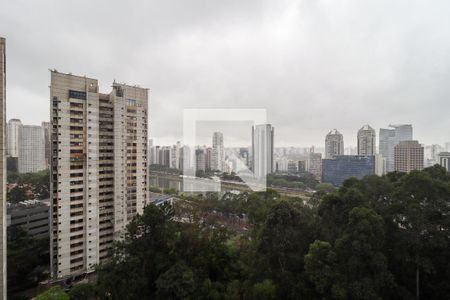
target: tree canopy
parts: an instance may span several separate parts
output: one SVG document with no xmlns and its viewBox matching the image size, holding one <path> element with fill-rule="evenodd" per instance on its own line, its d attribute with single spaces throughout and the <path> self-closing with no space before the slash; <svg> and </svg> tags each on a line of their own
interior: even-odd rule
<svg viewBox="0 0 450 300">
<path fill-rule="evenodd" d="M 392 173 L 382 177 L 369 176 L 359 180 L 351 177 L 337 190 L 328 189 L 317 192 L 311 204 L 300 199 L 283 197 L 274 191 L 235 195 L 227 192 L 221 199 L 211 194 L 199 198 L 191 197 L 187 203 L 196 203 L 197 217 L 181 223 L 174 209 L 168 206 L 159 207 L 147 206 L 143 215 L 136 217 L 129 225 L 123 239 L 115 244 L 111 261 L 99 267 L 97 288 L 101 299 L 337 299 L 447 299 L 450 292 L 450 176 L 442 167 L 436 166 L 420 171 L 415 171 L 408 174 Z M 231 215 L 245 215 L 251 227 L 247 233 L 229 231 L 204 216 L 210 211 Z"/>
</svg>

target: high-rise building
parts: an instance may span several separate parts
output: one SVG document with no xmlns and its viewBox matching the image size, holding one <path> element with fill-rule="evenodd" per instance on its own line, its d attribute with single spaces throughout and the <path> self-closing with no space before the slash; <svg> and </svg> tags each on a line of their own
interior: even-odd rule
<svg viewBox="0 0 450 300">
<path fill-rule="evenodd" d="M 404 172 L 408 173 L 413 170 L 422 170 L 424 166 L 424 147 L 417 142 L 419 141 L 401 141 L 395 146 L 394 153 L 395 171 Z"/>
<path fill-rule="evenodd" d="M 336 155 L 344 155 L 344 146 L 343 135 L 335 129 L 331 131 L 326 135 L 325 144 L 325 158 L 331 158 Z"/>
<path fill-rule="evenodd" d="M 243 148 L 239 148 L 239 154 L 242 159 L 243 159 L 244 163 L 248 168 L 249 166 L 249 158 L 250 160 L 249 153 L 249 149 L 245 147 L 241 147 Z"/>
<path fill-rule="evenodd" d="M 408 124 L 404 124 L 402 125 L 389 125 L 390 129 L 380 129 L 379 140 L 379 152 L 386 160 L 386 171 L 391 172 L 395 170 L 394 159 L 394 148 L 400 141 L 413 140 L 413 132 L 412 125 Z"/>
<path fill-rule="evenodd" d="M 180 169 L 184 170 L 184 169 L 188 170 L 192 169 L 193 165 L 192 159 L 191 156 L 191 150 L 189 146 L 185 145 L 183 145 L 180 150 Z"/>
<path fill-rule="evenodd" d="M 224 149 L 223 134 L 220 132 L 215 132 L 213 133 L 212 142 L 211 164 L 211 169 L 214 170 L 222 171 L 223 170 L 224 158 Z"/>
<path fill-rule="evenodd" d="M 445 150 L 446 152 L 450 152 L 450 142 L 446 142 L 445 145 Z"/>
<path fill-rule="evenodd" d="M 7 249 L 6 236 L 6 162 L 6 155 L 5 151 L 6 145 L 6 52 L 5 39 L 0 36 L 0 111 L 0 153 L 0 185 L 1 189 L 0 196 L 0 293 L 1 299 L 6 299 L 7 295 L 6 290 L 7 290 L 6 279 L 6 253 Z"/>
<path fill-rule="evenodd" d="M 357 136 L 357 154 L 360 155 L 374 155 L 376 152 L 376 134 L 374 129 L 368 125 L 364 125 L 361 129 L 359 129 Z"/>
<path fill-rule="evenodd" d="M 295 161 L 289 160 L 287 164 L 287 169 L 288 173 L 294 173 L 298 172 L 298 161 Z"/>
<path fill-rule="evenodd" d="M 441 152 L 439 155 L 439 164 L 443 167 L 449 172 L 450 172 L 450 152 Z"/>
<path fill-rule="evenodd" d="M 51 155 L 51 144 L 50 140 L 51 132 L 51 126 L 50 122 L 42 122 L 41 125 L 44 132 L 44 142 L 45 148 L 44 146 L 45 152 L 45 158 L 46 168 L 48 168 L 50 167 Z"/>
<path fill-rule="evenodd" d="M 308 160 L 301 160 L 299 161 L 298 162 L 298 167 L 297 167 L 299 172 L 305 172 L 309 169 L 309 165 Z"/>
<path fill-rule="evenodd" d="M 196 171 L 206 171 L 206 158 L 205 149 L 200 148 L 195 150 L 196 167 Z"/>
<path fill-rule="evenodd" d="M 112 91 L 108 94 L 99 93 L 96 79 L 51 71 L 51 84 L 50 91 L 52 136 L 51 217 L 51 273 L 54 278 L 81 275 L 92 270 L 97 265 L 107 260 L 114 240 L 122 235 L 124 228 L 136 214 L 142 213 L 147 197 L 147 115 L 148 89 L 113 82 Z"/>
<path fill-rule="evenodd" d="M 214 148 L 213 148 L 208 147 L 204 149 L 205 153 L 205 169 L 208 170 L 218 170 L 213 167 L 215 165 L 217 166 L 214 156 Z"/>
<path fill-rule="evenodd" d="M 438 155 L 443 151 L 441 146 L 437 144 L 435 144 L 431 145 L 425 146 L 424 151 L 425 164 L 423 165 L 426 167 L 432 166 L 439 163 L 439 159 Z"/>
<path fill-rule="evenodd" d="M 170 168 L 171 159 L 172 155 L 172 150 L 170 146 L 164 146 L 159 148 L 158 163 L 160 165 Z"/>
<path fill-rule="evenodd" d="M 19 143 L 19 148 L 18 169 L 19 173 L 23 173 L 36 172 L 46 169 L 45 152 L 44 130 L 41 126 L 27 125 L 22 125 L 21 136 Z"/>
<path fill-rule="evenodd" d="M 181 144 L 178 140 L 177 144 L 172 147 L 170 155 L 171 155 L 170 164 L 170 168 L 177 169 L 181 168 L 180 167 L 179 165 L 180 159 L 180 150 Z"/>
<path fill-rule="evenodd" d="M 361 179 L 365 176 L 369 175 L 373 175 L 375 171 L 375 156 L 344 155 L 337 155 L 330 159 L 323 159 L 322 164 L 322 181 L 325 182 L 330 183 L 336 186 L 340 186 L 345 180 L 351 177 L 356 177 L 357 179 Z"/>
<path fill-rule="evenodd" d="M 269 124 L 262 124 L 258 125 L 252 126 L 252 169 L 255 176 L 260 178 L 265 176 L 270 173 L 274 172 L 274 127 Z"/>
<path fill-rule="evenodd" d="M 322 177 L 322 155 L 321 153 L 317 153 L 311 152 L 309 155 L 308 167 L 308 171 L 312 174 L 313 174 L 316 179 L 316 180 L 321 181 Z"/>
<path fill-rule="evenodd" d="M 18 119 L 10 119 L 8 122 L 7 127 L 7 131 L 6 135 L 7 141 L 7 154 L 9 157 L 13 157 L 18 158 L 19 156 L 19 145 L 21 138 L 22 128 L 22 124 L 20 120 Z"/>
<path fill-rule="evenodd" d="M 384 157 L 380 154 L 374 154 L 375 164 L 375 169 L 374 171 L 375 175 L 381 176 L 386 174 L 386 161 Z"/>
</svg>

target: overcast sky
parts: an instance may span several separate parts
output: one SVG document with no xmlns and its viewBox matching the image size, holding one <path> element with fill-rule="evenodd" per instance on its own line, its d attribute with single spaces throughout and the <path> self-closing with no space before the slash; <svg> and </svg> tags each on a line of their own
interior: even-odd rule
<svg viewBox="0 0 450 300">
<path fill-rule="evenodd" d="M 182 135 L 182 112 L 184 108 L 267 108 L 269 122 L 275 126 L 276 146 L 323 146 L 325 134 L 334 127 L 343 133 L 346 146 L 356 145 L 356 131 L 367 122 L 377 130 L 390 124 L 413 123 L 414 137 L 425 144 L 450 142 L 450 1 L 378 0 L 367 1 L 359 0 L 251 1 L 247 0 L 111 1 L 2 1 L 0 12 L 0 36 L 7 38 L 7 118 L 20 118 L 24 124 L 36 124 L 49 119 L 49 69 L 97 78 L 103 92 L 109 92 L 113 80 L 149 88 L 150 138 L 154 138 L 156 144 L 174 144 Z"/>
</svg>

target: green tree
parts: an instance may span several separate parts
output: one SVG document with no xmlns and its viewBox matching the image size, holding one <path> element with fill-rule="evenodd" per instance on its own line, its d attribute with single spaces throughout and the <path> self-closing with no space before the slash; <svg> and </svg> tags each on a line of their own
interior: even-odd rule
<svg viewBox="0 0 450 300">
<path fill-rule="evenodd" d="M 346 299 L 346 293 L 345 289 L 342 285 L 343 283 L 338 268 L 338 260 L 337 255 L 328 242 L 316 240 L 310 246 L 308 254 L 305 255 L 305 272 L 309 279 L 313 284 L 318 295 L 322 299 Z"/>
<path fill-rule="evenodd" d="M 336 189 L 332 184 L 328 183 L 321 183 L 316 186 L 316 190 L 319 192 L 326 193 L 330 193 L 335 191 Z"/>
<path fill-rule="evenodd" d="M 271 278 L 278 287 L 278 297 L 283 298 L 290 298 L 299 280 L 303 271 L 303 258 L 308 250 L 309 245 L 313 240 L 313 235 L 312 222 L 309 215 L 306 212 L 306 207 L 303 212 L 295 209 L 286 201 L 281 201 L 273 206 L 268 215 L 265 223 L 258 238 L 257 254 L 258 254 L 256 271 L 260 276 L 265 276 L 265 278 Z"/>
<path fill-rule="evenodd" d="M 96 295 L 96 293 L 95 286 L 91 284 L 87 283 L 81 283 L 73 286 L 70 290 L 68 294 L 70 298 L 70 300 L 91 300 L 95 299 Z"/>
<path fill-rule="evenodd" d="M 415 171 L 397 180 L 399 184 L 395 191 L 393 196 L 398 202 L 394 216 L 394 221 L 400 229 L 395 232 L 396 248 L 396 253 L 402 253 L 401 257 L 396 256 L 396 264 L 403 266 L 404 273 L 398 273 L 398 280 L 400 284 L 415 295 L 417 299 L 421 298 L 428 299 L 445 299 L 450 291 L 450 283 L 441 282 L 441 278 L 450 278 L 450 257 L 449 253 L 450 245 L 450 207 L 449 203 L 450 187 L 447 173 L 439 166 L 434 166 L 421 172 Z"/>
<path fill-rule="evenodd" d="M 9 226 L 7 233 L 8 249 L 7 254 L 8 276 L 7 280 L 8 286 L 8 292 L 12 295 L 14 292 L 24 290 L 38 284 L 38 282 L 45 278 L 45 272 L 47 272 L 49 268 L 49 260 L 48 247 L 49 243 L 48 239 L 38 240 L 33 239 L 25 230 L 17 226 Z"/>
<path fill-rule="evenodd" d="M 60 286 L 55 286 L 51 288 L 43 293 L 42 293 L 36 297 L 36 300 L 70 300 L 69 296 L 66 294 Z"/>
<path fill-rule="evenodd" d="M 193 295 L 196 288 L 195 285 L 194 273 L 192 271 L 184 262 L 178 262 L 170 268 L 167 271 L 160 275 L 156 282 L 157 289 L 156 294 L 157 299 L 193 299 Z"/>
<path fill-rule="evenodd" d="M 175 236 L 175 226 L 171 219 L 173 215 L 172 211 L 169 206 L 157 207 L 153 205 L 149 205 L 145 207 L 144 214 L 136 217 L 133 220 L 128 226 L 123 240 L 118 242 L 115 246 L 112 257 L 110 262 L 99 267 L 98 272 L 98 284 L 101 298 L 110 295 L 109 299 L 146 299 L 152 297 L 156 290 L 156 281 L 160 274 L 164 272 L 170 264 L 167 256 L 171 251 Z M 123 274 L 128 274 L 124 278 Z"/>
<path fill-rule="evenodd" d="M 27 191 L 27 189 L 21 186 L 19 186 L 17 185 L 8 192 L 7 197 L 7 201 L 11 203 L 17 203 L 26 200 L 30 199 L 29 198 L 26 193 Z"/>
<path fill-rule="evenodd" d="M 255 284 L 254 283 L 253 290 L 253 299 L 258 300 L 269 300 L 276 299 L 276 287 L 272 281 L 267 279 L 263 281 Z"/>
<path fill-rule="evenodd" d="M 384 232 L 383 219 L 370 208 L 362 207 L 355 207 L 350 212 L 348 218 L 348 225 L 345 230 L 343 235 L 336 241 L 336 245 L 340 266 L 341 273 L 345 276 L 347 283 L 347 291 L 351 299 L 385 299 L 384 295 L 388 294 L 393 285 L 393 278 L 387 267 L 387 260 L 383 252 L 384 238 Z"/>
</svg>

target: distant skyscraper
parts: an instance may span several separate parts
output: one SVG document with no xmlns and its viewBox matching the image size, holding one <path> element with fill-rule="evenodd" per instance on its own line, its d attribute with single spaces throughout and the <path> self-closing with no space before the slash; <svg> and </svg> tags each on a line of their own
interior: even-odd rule
<svg viewBox="0 0 450 300">
<path fill-rule="evenodd" d="M 161 165 L 162 165 L 170 169 L 172 153 L 172 148 L 169 146 L 164 146 L 160 148 L 159 147 L 158 164 Z"/>
<path fill-rule="evenodd" d="M 185 145 L 181 147 L 180 152 L 180 169 L 190 169 L 193 167 L 193 163 L 191 160 L 191 150 L 189 146 Z"/>
<path fill-rule="evenodd" d="M 425 147 L 424 153 L 425 161 L 425 165 L 423 166 L 427 167 L 432 166 L 436 164 L 439 164 L 439 160 L 438 155 L 442 152 L 442 148 L 441 146 L 437 144 L 432 144 L 434 145 L 429 145 Z"/>
<path fill-rule="evenodd" d="M 239 148 L 239 154 L 240 156 L 244 161 L 245 164 L 248 168 L 249 164 L 249 158 L 250 160 L 249 153 L 249 149 L 244 147 L 245 148 Z"/>
<path fill-rule="evenodd" d="M 418 143 L 418 141 L 401 141 L 395 146 L 394 153 L 395 171 L 404 172 L 408 173 L 413 170 L 422 170 L 424 166 L 424 150 L 423 146 Z"/>
<path fill-rule="evenodd" d="M 223 134 L 220 132 L 215 132 L 213 133 L 212 142 L 211 165 L 211 169 L 213 170 L 217 170 L 221 171 L 223 170 L 224 158 L 224 149 Z"/>
<path fill-rule="evenodd" d="M 400 141 L 413 140 L 413 132 L 412 125 L 405 124 L 403 125 L 390 125 L 391 129 L 380 129 L 379 142 L 379 152 L 386 160 L 386 171 L 391 172 L 395 170 L 394 159 L 394 148 Z"/>
<path fill-rule="evenodd" d="M 450 172 L 450 152 L 441 152 L 439 155 L 439 164 L 443 167 L 449 172 Z"/>
<path fill-rule="evenodd" d="M 256 177 L 263 177 L 270 173 L 274 172 L 274 128 L 269 124 L 262 124 L 260 125 L 256 125 L 252 127 L 252 164 L 253 172 Z"/>
<path fill-rule="evenodd" d="M 298 166 L 297 168 L 299 172 L 306 172 L 308 169 L 308 165 L 309 165 L 307 160 L 300 160 L 302 161 L 298 161 Z"/>
<path fill-rule="evenodd" d="M 206 171 L 206 158 L 205 149 L 196 149 L 195 151 L 196 167 L 196 171 Z"/>
<path fill-rule="evenodd" d="M 375 156 L 344 155 L 338 155 L 330 159 L 324 159 L 322 162 L 322 181 L 325 182 L 330 183 L 336 186 L 340 186 L 347 178 L 352 177 L 356 177 L 358 180 L 368 175 L 373 175 L 375 171 Z"/>
<path fill-rule="evenodd" d="M 386 161 L 384 157 L 380 154 L 376 154 L 374 155 L 375 159 L 375 171 L 374 169 L 375 175 L 381 176 L 386 174 Z"/>
<path fill-rule="evenodd" d="M 147 151 L 148 89 L 113 82 L 111 92 L 107 94 L 99 93 L 97 80 L 95 79 L 52 71 L 50 92 L 52 133 L 51 219 L 51 273 L 54 278 L 63 278 L 85 274 L 107 260 L 114 240 L 120 238 L 127 224 L 138 214 L 142 214 L 147 198 Z"/>
<path fill-rule="evenodd" d="M 322 179 L 322 154 L 320 153 L 316 153 L 312 152 L 309 154 L 308 171 L 312 174 L 313 174 L 316 179 L 316 180 L 321 181 Z"/>
<path fill-rule="evenodd" d="M 298 172 L 298 161 L 295 161 L 289 160 L 287 164 L 287 169 L 288 173 L 293 173 Z"/>
<path fill-rule="evenodd" d="M 18 169 L 19 173 L 23 173 L 36 172 L 46 169 L 47 165 L 45 159 L 45 150 L 44 131 L 41 126 L 28 125 L 24 125 L 22 128 L 21 137 L 19 143 L 19 148 Z"/>
<path fill-rule="evenodd" d="M 7 131 L 6 135 L 7 141 L 7 154 L 8 156 L 18 158 L 19 156 L 19 143 L 21 138 L 22 128 L 22 124 L 20 120 L 18 119 L 10 119 L 8 122 L 7 127 Z"/>
<path fill-rule="evenodd" d="M 344 146 L 343 135 L 340 133 L 335 129 L 331 131 L 326 135 L 325 144 L 325 158 L 331 158 L 336 155 L 344 155 Z"/>
<path fill-rule="evenodd" d="M 205 150 L 204 148 L 205 154 L 205 169 L 208 170 L 213 170 L 214 168 L 212 167 L 214 162 L 213 155 L 214 149 L 209 147 L 208 146 Z"/>
<path fill-rule="evenodd" d="M 172 147 L 171 152 L 171 158 L 170 167 L 174 169 L 179 169 L 180 153 L 181 144 L 178 140 L 177 144 Z"/>
<path fill-rule="evenodd" d="M 358 132 L 357 137 L 357 149 L 358 147 L 357 154 L 360 155 L 374 155 L 376 152 L 376 134 L 374 129 L 368 125 L 364 125 Z"/>
<path fill-rule="evenodd" d="M 0 37 L 0 144 L 0 185 L 1 189 L 0 196 L 0 293 L 1 299 L 6 299 L 7 295 L 6 274 L 6 244 L 6 189 L 6 155 L 5 151 L 6 145 L 6 58 L 5 39 Z"/>
</svg>

